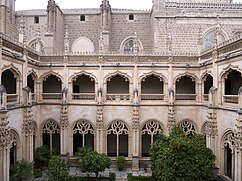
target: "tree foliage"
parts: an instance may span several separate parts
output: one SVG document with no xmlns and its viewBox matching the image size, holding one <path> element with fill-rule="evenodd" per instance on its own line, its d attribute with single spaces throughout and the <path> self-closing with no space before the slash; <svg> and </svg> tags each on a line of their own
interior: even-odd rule
<svg viewBox="0 0 242 181">
<path fill-rule="evenodd" d="M 72 178 L 69 175 L 69 169 L 67 165 L 65 163 L 63 159 L 62 159 L 58 156 L 53 156 L 49 161 L 47 174 L 48 176 L 48 181 L 68 181 Z"/>
<path fill-rule="evenodd" d="M 32 163 L 28 163 L 27 161 L 21 160 L 22 161 L 17 161 L 13 163 L 10 167 L 10 180 L 13 181 L 20 181 L 30 179 L 33 177 L 33 172 Z"/>
<path fill-rule="evenodd" d="M 214 165 L 215 157 L 210 149 L 206 148 L 203 136 L 199 135 L 190 136 L 186 136 L 183 131 L 179 128 L 175 126 L 172 130 L 169 136 L 166 136 L 162 133 L 152 146 L 150 151 L 152 164 L 152 171 L 154 176 L 157 180 L 164 181 L 184 181 L 207 180 L 211 180 L 213 176 L 213 169 Z"/>
<path fill-rule="evenodd" d="M 95 151 L 90 151 L 92 152 L 88 152 L 80 159 L 80 163 L 82 170 L 85 170 L 86 172 L 95 173 L 96 177 L 98 177 L 98 173 L 103 171 L 106 169 L 104 168 L 109 168 L 111 164 L 111 160 L 110 159 L 107 155 L 103 154 L 101 154 Z"/>
<path fill-rule="evenodd" d="M 35 152 L 35 156 L 34 161 L 35 159 L 35 165 L 39 167 L 47 167 L 48 165 L 48 163 L 51 158 L 51 153 L 48 147 L 46 146 L 42 146 L 38 148 L 36 148 Z"/>
</svg>

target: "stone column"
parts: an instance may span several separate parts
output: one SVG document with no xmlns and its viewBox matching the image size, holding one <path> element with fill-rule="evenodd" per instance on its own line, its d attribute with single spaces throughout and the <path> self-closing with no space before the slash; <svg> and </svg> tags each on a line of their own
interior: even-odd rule
<svg viewBox="0 0 242 181">
<path fill-rule="evenodd" d="M 61 107 L 61 118 L 60 122 L 61 128 L 61 155 L 63 156 L 67 156 L 68 154 L 68 129 L 69 125 L 68 114 L 68 107 L 67 103 L 63 103 Z"/>
<path fill-rule="evenodd" d="M 240 181 L 242 177 L 242 95 L 242 88 L 240 88 L 239 95 L 239 103 L 238 117 L 236 125 L 235 136 L 235 165 L 234 180 L 236 181 Z"/>
<path fill-rule="evenodd" d="M 0 33 L 5 33 L 6 31 L 6 7 L 3 5 L 1 5 L 0 8 Z"/>
<path fill-rule="evenodd" d="M 132 170 L 135 171 L 139 171 L 139 154 L 140 143 L 139 123 L 139 109 L 138 104 L 134 104 L 133 107 L 133 111 L 132 128 L 132 159 Z"/>
<path fill-rule="evenodd" d="M 2 33 L 0 31 L 0 69 L 1 71 L 3 66 L 2 63 L 2 53 L 3 45 L 3 41 L 1 35 L 2 37 Z M 0 86 L 2 83 L 0 78 L 0 80 Z M 1 22 L 0 24 L 1 26 Z M 0 15 L 0 17 L 1 17 L 1 16 Z"/>
<path fill-rule="evenodd" d="M 7 112 L 5 109 L 4 111 L 0 111 L 0 179 L 4 181 L 9 181 L 9 174 L 10 160 L 9 156 L 10 146 L 10 139 L 11 141 L 10 133 L 10 129 L 8 125 L 9 122 L 7 120 Z"/>
<path fill-rule="evenodd" d="M 104 139 L 104 133 L 103 128 L 104 130 L 103 114 L 103 106 L 102 104 L 98 104 L 97 106 L 96 125 L 96 138 L 95 142 L 96 140 L 95 146 L 96 144 L 96 151 L 100 153 L 104 153 L 104 148 L 103 150 L 104 146 L 104 142 L 103 137 Z M 99 96 L 100 98 L 100 95 Z"/>
<path fill-rule="evenodd" d="M 33 162 L 34 158 L 33 157 L 34 147 L 33 149 L 34 143 L 33 137 L 35 130 L 35 128 L 33 119 L 33 115 L 31 106 L 28 106 L 23 109 L 23 120 L 22 129 L 23 141 L 22 139 L 23 151 L 24 155 L 23 156 L 24 159 L 29 162 Z"/>
</svg>

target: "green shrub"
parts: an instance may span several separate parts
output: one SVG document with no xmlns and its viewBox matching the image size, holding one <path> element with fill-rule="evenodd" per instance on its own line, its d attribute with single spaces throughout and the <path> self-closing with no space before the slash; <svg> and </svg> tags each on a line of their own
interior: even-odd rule
<svg viewBox="0 0 242 181">
<path fill-rule="evenodd" d="M 65 163 L 63 159 L 62 159 L 58 156 L 53 156 L 50 160 L 48 165 L 48 169 L 47 173 L 48 177 L 48 181 L 68 181 L 72 178 L 69 175 L 69 169 L 67 165 Z"/>
<path fill-rule="evenodd" d="M 22 161 L 17 161 L 13 163 L 10 167 L 10 180 L 13 181 L 18 181 L 32 179 L 33 175 L 32 173 L 33 173 L 32 163 L 26 162 L 28 161 L 20 160 Z"/>
<path fill-rule="evenodd" d="M 118 156 L 116 159 L 116 164 L 119 171 L 122 171 L 124 169 L 125 161 L 125 157 L 123 156 Z"/>
<path fill-rule="evenodd" d="M 116 174 L 112 172 L 111 173 L 110 171 L 109 176 L 110 181 L 115 181 L 116 179 Z"/>
</svg>

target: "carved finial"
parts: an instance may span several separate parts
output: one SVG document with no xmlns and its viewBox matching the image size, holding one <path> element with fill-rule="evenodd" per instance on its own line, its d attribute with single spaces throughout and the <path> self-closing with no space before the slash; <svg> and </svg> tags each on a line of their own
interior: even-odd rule
<svg viewBox="0 0 242 181">
<path fill-rule="evenodd" d="M 64 51 L 65 53 L 69 53 L 70 49 L 69 48 L 69 38 L 68 27 L 67 25 L 65 31 L 64 44 Z"/>
<path fill-rule="evenodd" d="M 24 32 L 25 26 L 24 18 L 22 15 L 20 19 L 19 35 L 19 42 L 25 44 L 26 43 L 25 36 L 25 30 Z"/>
<path fill-rule="evenodd" d="M 103 52 L 104 45 L 103 38 L 103 33 L 104 32 L 100 31 L 99 44 L 99 53 L 102 54 Z"/>
<path fill-rule="evenodd" d="M 134 47 L 132 48 L 134 48 L 133 52 L 134 54 L 138 54 L 138 45 L 137 36 L 137 32 L 134 32 Z"/>
</svg>

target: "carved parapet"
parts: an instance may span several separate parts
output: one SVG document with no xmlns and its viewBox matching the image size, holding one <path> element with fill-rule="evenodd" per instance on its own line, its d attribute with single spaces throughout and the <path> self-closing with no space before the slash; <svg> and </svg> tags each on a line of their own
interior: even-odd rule
<svg viewBox="0 0 242 181">
<path fill-rule="evenodd" d="M 28 108 L 24 108 L 24 115 L 22 127 L 22 132 L 25 133 L 26 136 L 28 136 L 35 131 L 35 128 L 33 118 L 33 113 L 31 107 L 26 107 Z"/>
<path fill-rule="evenodd" d="M 65 104 L 63 104 L 61 108 L 61 118 L 60 122 L 62 129 L 64 129 L 69 126 L 68 115 L 68 106 Z"/>
</svg>

